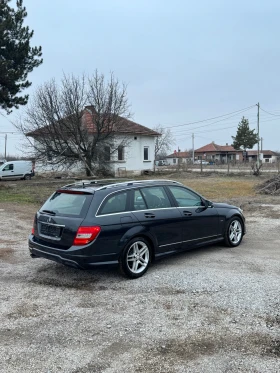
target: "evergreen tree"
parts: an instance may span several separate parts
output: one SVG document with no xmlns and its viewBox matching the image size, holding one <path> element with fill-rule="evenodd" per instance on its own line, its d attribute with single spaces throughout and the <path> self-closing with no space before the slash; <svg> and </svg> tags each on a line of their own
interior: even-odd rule
<svg viewBox="0 0 280 373">
<path fill-rule="evenodd" d="M 243 116 L 238 126 L 236 136 L 232 136 L 233 142 L 232 146 L 237 150 L 241 149 L 245 151 L 248 149 L 252 149 L 254 145 L 258 142 L 258 134 L 254 132 L 255 130 L 256 129 L 250 130 L 249 125 L 249 121 Z"/>
<path fill-rule="evenodd" d="M 28 100 L 28 95 L 20 95 L 23 90 L 31 86 L 31 82 L 27 80 L 28 73 L 32 72 L 34 68 L 39 66 L 43 61 L 41 57 L 42 53 L 41 47 L 30 47 L 30 41 L 34 32 L 29 30 L 29 26 L 23 26 L 23 22 L 27 15 L 26 9 L 23 5 L 22 0 L 17 0 L 15 10 L 9 6 L 10 0 L 0 0 L 0 108 L 4 109 L 9 114 L 13 107 L 17 108 L 21 105 L 25 105 Z"/>
</svg>

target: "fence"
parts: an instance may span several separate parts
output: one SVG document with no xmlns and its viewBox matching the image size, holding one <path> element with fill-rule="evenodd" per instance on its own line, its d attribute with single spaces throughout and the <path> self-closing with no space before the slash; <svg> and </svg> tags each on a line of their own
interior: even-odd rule
<svg viewBox="0 0 280 373">
<path fill-rule="evenodd" d="M 166 171 L 175 172 L 198 172 L 202 173 L 204 172 L 215 173 L 232 174 L 230 173 L 238 174 L 242 174 L 253 175 L 253 170 L 252 166 L 255 164 L 252 162 L 247 162 L 245 163 L 239 163 L 231 164 L 233 163 L 224 164 L 220 164 L 204 165 L 206 164 L 195 165 L 187 163 L 181 163 L 177 165 L 172 165 L 166 166 L 156 167 L 156 172 L 168 172 Z M 280 162 L 276 162 L 274 163 L 262 163 L 260 171 L 261 174 L 280 174 Z"/>
</svg>

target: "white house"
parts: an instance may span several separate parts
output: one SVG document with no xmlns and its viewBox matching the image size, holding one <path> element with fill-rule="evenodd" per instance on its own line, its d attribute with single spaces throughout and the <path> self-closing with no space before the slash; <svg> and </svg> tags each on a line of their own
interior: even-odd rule
<svg viewBox="0 0 280 373">
<path fill-rule="evenodd" d="M 174 152 L 174 153 L 167 156 L 166 155 L 166 160 L 169 166 L 170 165 L 176 165 L 184 163 L 186 163 L 190 162 L 192 158 L 189 152 Z"/>
<path fill-rule="evenodd" d="M 264 163 L 273 163 L 277 162 L 277 159 L 278 157 L 276 153 L 270 150 L 260 150 L 260 160 Z M 247 152 L 249 161 L 256 161 L 257 159 L 257 150 L 248 150 Z"/>
<path fill-rule="evenodd" d="M 147 127 L 141 125 L 132 121 L 122 118 L 122 122 L 121 126 L 118 126 L 118 130 L 114 131 L 113 135 L 110 139 L 110 143 L 113 144 L 112 148 L 109 146 L 104 146 L 103 150 L 105 155 L 104 161 L 114 175 L 117 176 L 140 175 L 144 171 L 148 170 L 152 171 L 154 167 L 155 151 L 155 138 L 160 135 L 160 134 Z M 82 116 L 82 123 L 87 127 L 90 137 L 90 133 L 94 133 L 94 126 L 90 112 L 86 106 Z M 41 163 L 36 162 L 36 172 L 45 172 L 53 170 L 55 166 L 55 162 L 50 161 Z M 84 168 L 81 162 L 78 161 L 71 169 L 71 172 L 80 171 Z M 35 143 L 40 135 L 40 129 L 27 134 L 27 136 L 33 137 Z"/>
</svg>

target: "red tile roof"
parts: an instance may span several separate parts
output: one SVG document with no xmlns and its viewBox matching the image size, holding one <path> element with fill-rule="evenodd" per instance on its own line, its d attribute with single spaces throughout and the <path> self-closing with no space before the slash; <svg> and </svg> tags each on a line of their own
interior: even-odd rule
<svg viewBox="0 0 280 373">
<path fill-rule="evenodd" d="M 150 136 L 161 136 L 161 134 L 149 128 L 127 119 L 121 117 L 117 117 L 116 120 L 117 124 L 113 124 L 114 128 L 112 131 L 110 127 L 110 123 L 107 125 L 105 125 L 108 129 L 110 131 L 121 134 L 132 134 Z M 93 121 L 93 116 L 96 115 L 92 113 L 91 107 L 87 106 L 82 113 L 82 122 L 87 129 L 89 133 L 96 133 L 96 126 Z M 30 132 L 25 135 L 31 137 L 35 136 L 46 135 L 52 132 L 48 130 L 47 126 L 41 128 L 31 132 Z M 58 123 L 61 127 L 59 132 L 64 133 L 63 126 L 63 120 Z M 106 130 L 103 131 L 106 132 Z"/>
<path fill-rule="evenodd" d="M 176 152 L 175 154 L 175 152 L 167 156 L 165 157 L 167 158 L 190 158 L 191 156 L 189 152 Z"/>
<path fill-rule="evenodd" d="M 227 145 L 223 146 L 222 145 L 218 145 L 212 142 L 212 143 L 206 145 L 200 148 L 195 150 L 195 153 L 199 153 L 216 152 L 235 152 L 238 151 L 234 149 L 231 145 Z"/>
<path fill-rule="evenodd" d="M 154 131 L 149 128 L 132 121 L 125 118 L 120 117 L 116 117 L 116 123 L 117 121 L 116 128 L 112 131 L 117 133 L 134 134 L 156 136 L 160 135 L 158 132 Z M 83 120 L 89 132 L 93 133 L 96 132 L 95 124 L 93 122 L 93 116 L 96 115 L 92 113 L 93 111 L 90 107 L 86 107 L 86 110 L 84 111 Z"/>
<path fill-rule="evenodd" d="M 277 154 L 274 152 L 270 150 L 263 150 L 261 151 L 260 149 L 260 153 L 264 154 L 265 155 L 270 155 L 274 156 L 272 155 L 276 156 Z M 249 150 L 247 151 L 248 155 L 248 156 L 252 156 L 257 155 L 258 151 L 257 153 L 257 150 Z"/>
</svg>

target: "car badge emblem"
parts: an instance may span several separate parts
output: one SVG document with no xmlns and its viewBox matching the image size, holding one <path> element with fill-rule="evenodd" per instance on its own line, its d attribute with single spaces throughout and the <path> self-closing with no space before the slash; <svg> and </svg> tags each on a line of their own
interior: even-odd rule
<svg viewBox="0 0 280 373">
<path fill-rule="evenodd" d="M 49 224 L 51 222 L 51 218 L 48 218 L 47 221 Z"/>
</svg>

